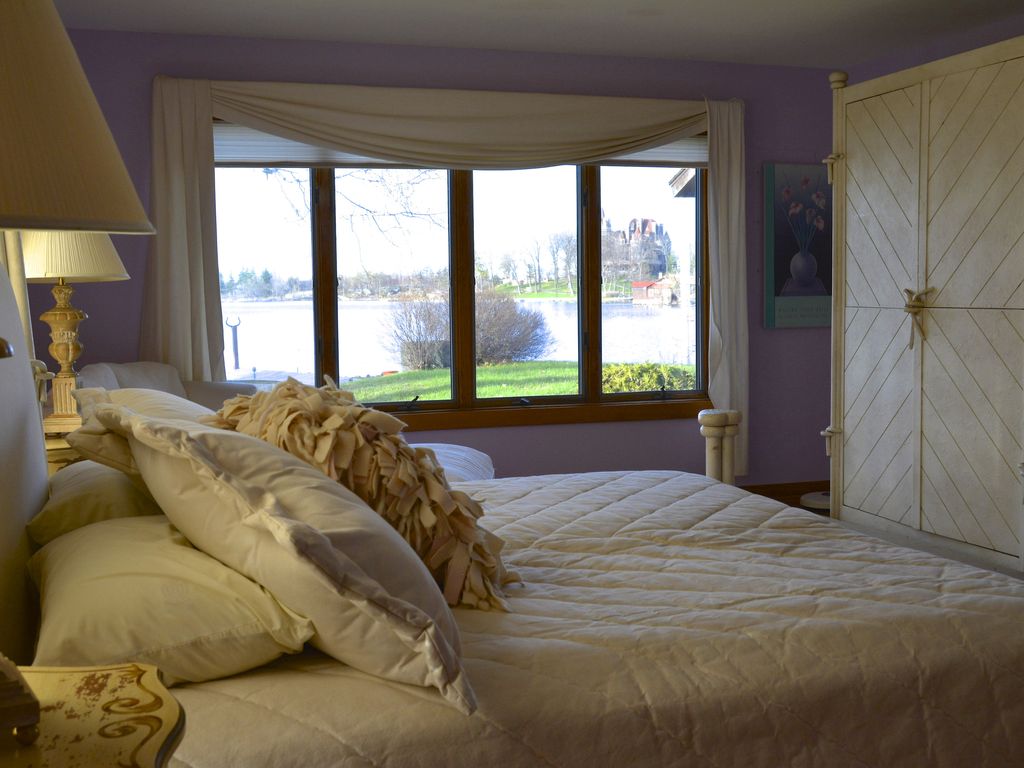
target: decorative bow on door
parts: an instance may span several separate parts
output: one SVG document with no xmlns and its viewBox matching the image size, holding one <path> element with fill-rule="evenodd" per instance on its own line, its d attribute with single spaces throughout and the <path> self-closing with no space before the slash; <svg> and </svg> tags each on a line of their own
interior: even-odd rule
<svg viewBox="0 0 1024 768">
<path fill-rule="evenodd" d="M 923 322 L 922 313 L 927 307 L 926 300 L 928 295 L 934 291 L 934 288 L 927 288 L 921 292 L 916 292 L 906 287 L 903 291 L 906 297 L 905 304 L 903 311 L 910 315 L 913 321 L 910 329 L 909 348 L 913 349 L 915 340 L 915 331 L 920 334 L 922 340 L 925 339 L 925 331 Z"/>
</svg>

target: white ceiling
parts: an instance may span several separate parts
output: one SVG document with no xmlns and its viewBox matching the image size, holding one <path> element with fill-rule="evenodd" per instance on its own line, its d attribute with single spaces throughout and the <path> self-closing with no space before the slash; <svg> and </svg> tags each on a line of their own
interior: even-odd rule
<svg viewBox="0 0 1024 768">
<path fill-rule="evenodd" d="M 1022 13 L 1022 0 L 54 0 L 67 28 L 315 40 L 718 61 L 831 68 L 842 68 L 897 52 L 898 48 Z"/>
</svg>

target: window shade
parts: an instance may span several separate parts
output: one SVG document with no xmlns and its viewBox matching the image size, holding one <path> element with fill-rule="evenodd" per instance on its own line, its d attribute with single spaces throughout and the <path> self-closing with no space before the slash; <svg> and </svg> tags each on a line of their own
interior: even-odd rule
<svg viewBox="0 0 1024 768">
<path fill-rule="evenodd" d="M 249 127 L 223 122 L 215 122 L 213 128 L 215 162 L 224 165 L 253 166 L 350 166 L 365 167 L 402 165 L 403 164 L 334 149 L 312 145 L 273 135 Z M 606 159 L 610 162 L 683 165 L 693 167 L 706 167 L 708 158 L 706 135 L 678 139 L 665 145 Z"/>
</svg>

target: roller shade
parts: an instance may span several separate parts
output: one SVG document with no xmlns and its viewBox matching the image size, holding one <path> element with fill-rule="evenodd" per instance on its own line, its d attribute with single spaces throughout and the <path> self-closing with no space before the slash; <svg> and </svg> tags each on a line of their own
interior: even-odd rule
<svg viewBox="0 0 1024 768">
<path fill-rule="evenodd" d="M 360 167 L 399 166 L 403 164 L 313 145 L 265 133 L 249 127 L 223 122 L 215 122 L 213 128 L 215 162 L 220 165 L 251 166 L 295 166 L 299 167 L 322 166 L 355 166 Z M 616 157 L 608 158 L 608 162 L 617 162 L 643 164 L 668 164 L 695 167 L 707 167 L 707 135 L 677 139 L 665 145 Z"/>
</svg>

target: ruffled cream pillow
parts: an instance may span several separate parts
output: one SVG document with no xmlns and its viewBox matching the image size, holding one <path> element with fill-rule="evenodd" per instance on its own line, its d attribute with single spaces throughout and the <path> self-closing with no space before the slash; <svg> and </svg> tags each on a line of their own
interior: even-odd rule
<svg viewBox="0 0 1024 768">
<path fill-rule="evenodd" d="M 206 423 L 258 437 L 300 458 L 353 491 L 387 520 L 415 550 L 439 583 L 448 604 L 508 610 L 501 586 L 518 578 L 505 570 L 500 557 L 501 539 L 476 524 L 483 511 L 479 504 L 465 493 L 451 489 L 431 450 L 410 447 L 399 434 L 406 424 L 391 415 L 359 404 L 351 393 L 331 387 L 313 388 L 290 378 L 266 392 L 232 398 L 213 416 L 202 419 Z"/>
</svg>

